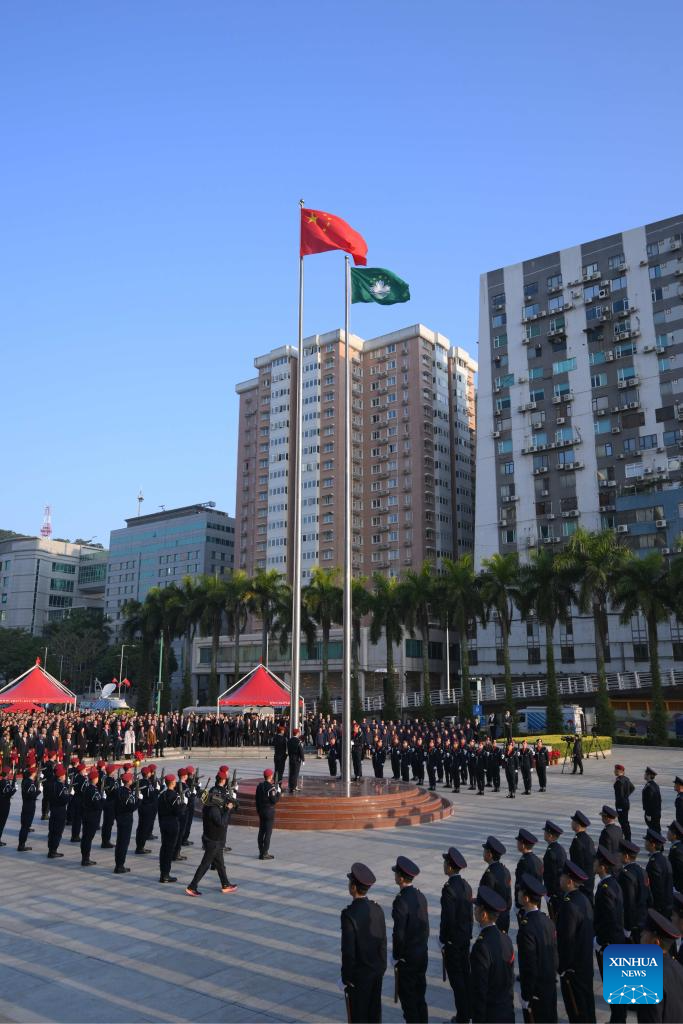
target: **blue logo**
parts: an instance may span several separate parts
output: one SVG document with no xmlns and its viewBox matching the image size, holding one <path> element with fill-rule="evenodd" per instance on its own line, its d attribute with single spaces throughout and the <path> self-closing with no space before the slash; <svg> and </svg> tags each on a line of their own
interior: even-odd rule
<svg viewBox="0 0 683 1024">
<path fill-rule="evenodd" d="M 663 997 L 663 951 L 659 946 L 639 944 L 612 944 L 605 948 L 603 958 L 603 997 L 608 1004 L 639 1005 L 660 1003 Z"/>
</svg>

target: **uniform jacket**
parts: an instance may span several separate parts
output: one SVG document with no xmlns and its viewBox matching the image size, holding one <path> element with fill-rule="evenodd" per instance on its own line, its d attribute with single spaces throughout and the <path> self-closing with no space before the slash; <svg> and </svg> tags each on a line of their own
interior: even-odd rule
<svg viewBox="0 0 683 1024">
<path fill-rule="evenodd" d="M 595 847 L 593 840 L 586 831 L 582 831 L 575 834 L 570 847 L 569 854 L 569 858 L 588 876 L 588 880 L 583 887 L 592 894 L 594 886 L 594 869 Z"/>
<path fill-rule="evenodd" d="M 570 893 L 566 893 L 558 908 L 557 929 L 558 957 L 558 969 L 561 976 L 566 970 L 571 970 L 584 979 L 593 979 L 593 912 L 590 902 L 584 893 L 579 890 L 575 890 Z"/>
<path fill-rule="evenodd" d="M 256 787 L 255 796 L 255 801 L 257 813 L 264 818 L 273 818 L 275 814 L 275 808 L 280 796 L 276 783 L 265 781 L 265 780 Z"/>
<path fill-rule="evenodd" d="M 604 827 L 600 835 L 598 845 L 602 845 L 612 853 L 619 856 L 619 844 L 623 837 L 623 833 L 621 827 L 616 824 L 609 824 Z"/>
<path fill-rule="evenodd" d="M 395 898 L 392 906 L 393 930 L 393 956 L 396 961 L 402 960 L 412 965 L 426 964 L 428 956 L 429 918 L 426 898 L 419 890 L 410 885 L 402 888 Z"/>
<path fill-rule="evenodd" d="M 386 925 L 383 911 L 376 902 L 365 897 L 356 899 L 341 912 L 341 950 L 342 960 L 341 971 L 343 984 L 358 987 L 366 980 L 382 977 L 386 970 L 387 962 L 387 946 Z"/>
<path fill-rule="evenodd" d="M 488 866 L 480 881 L 480 885 L 490 886 L 505 901 L 506 911 L 499 915 L 497 923 L 499 929 L 507 932 L 509 925 L 509 911 L 512 905 L 511 875 L 507 867 L 498 861 L 492 861 Z"/>
<path fill-rule="evenodd" d="M 555 929 L 549 918 L 542 911 L 532 911 L 521 918 L 517 935 L 519 973 L 522 999 L 528 1002 L 534 997 L 555 989 L 558 964 L 557 942 Z"/>
<path fill-rule="evenodd" d="M 624 910 L 622 890 L 616 878 L 610 874 L 599 880 L 595 891 L 594 912 L 594 925 L 595 935 L 599 945 L 604 947 L 610 944 L 624 942 Z"/>
<path fill-rule="evenodd" d="M 628 811 L 630 807 L 630 796 L 634 791 L 635 787 L 627 776 L 623 775 L 617 777 L 614 782 L 615 804 L 617 811 Z"/>
<path fill-rule="evenodd" d="M 549 895 L 554 896 L 560 896 L 560 876 L 567 858 L 566 852 L 563 846 L 558 842 L 549 843 L 543 858 L 543 880 Z"/>
<path fill-rule="evenodd" d="M 514 978 L 514 951 L 511 940 L 494 925 L 490 925 L 482 930 L 473 945 L 470 955 L 470 970 L 471 1017 L 474 1024 L 481 1022 L 514 1022 L 513 994 Z"/>
<path fill-rule="evenodd" d="M 673 897 L 672 893 L 673 879 L 671 865 L 662 852 L 659 851 L 650 855 L 646 868 L 649 881 L 653 908 L 669 919 L 671 918 L 673 907 Z"/>
<path fill-rule="evenodd" d="M 642 792 L 642 803 L 645 819 L 648 824 L 653 820 L 660 820 L 661 816 L 661 794 L 659 786 L 654 780 L 649 780 L 644 786 Z"/>
<path fill-rule="evenodd" d="M 618 874 L 617 879 L 622 891 L 624 910 L 624 927 L 627 932 L 642 928 L 645 923 L 647 910 L 651 903 L 651 897 L 648 878 L 640 864 L 634 862 L 626 864 Z"/>
<path fill-rule="evenodd" d="M 451 875 L 443 887 L 441 895 L 441 911 L 439 940 L 442 945 L 451 945 L 458 948 L 469 947 L 472 935 L 473 921 L 472 891 L 470 885 L 459 875 Z"/>
</svg>

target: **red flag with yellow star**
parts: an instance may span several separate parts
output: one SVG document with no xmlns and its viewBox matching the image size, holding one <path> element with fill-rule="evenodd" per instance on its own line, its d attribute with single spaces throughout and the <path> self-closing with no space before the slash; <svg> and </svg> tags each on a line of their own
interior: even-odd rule
<svg viewBox="0 0 683 1024">
<path fill-rule="evenodd" d="M 366 254 L 369 248 L 363 237 L 341 218 L 323 211 L 301 208 L 301 240 L 300 255 L 302 256 L 340 249 L 352 255 L 355 264 L 363 266 L 367 264 Z"/>
</svg>

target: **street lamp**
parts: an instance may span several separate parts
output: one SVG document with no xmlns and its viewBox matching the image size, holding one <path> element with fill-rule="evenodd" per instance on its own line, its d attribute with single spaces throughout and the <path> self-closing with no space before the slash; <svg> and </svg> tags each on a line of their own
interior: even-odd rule
<svg viewBox="0 0 683 1024">
<path fill-rule="evenodd" d="M 131 648 L 137 646 L 135 643 L 130 643 L 121 645 L 120 664 L 120 668 L 118 680 L 118 684 L 119 698 L 120 696 L 120 689 L 121 681 L 123 677 L 123 670 L 124 650 L 127 648 Z"/>
</svg>

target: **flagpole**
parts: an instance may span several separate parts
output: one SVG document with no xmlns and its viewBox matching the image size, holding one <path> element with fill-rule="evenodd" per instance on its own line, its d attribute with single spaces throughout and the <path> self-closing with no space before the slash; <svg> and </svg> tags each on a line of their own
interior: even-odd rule
<svg viewBox="0 0 683 1024">
<path fill-rule="evenodd" d="M 345 415 L 345 476 L 344 499 L 345 503 L 344 528 L 343 630 L 343 683 L 342 782 L 348 794 L 351 778 L 351 672 L 352 608 L 351 591 L 352 569 L 352 424 L 351 374 L 352 354 L 350 339 L 350 262 L 348 254 L 345 258 L 345 317 L 344 321 L 345 341 L 345 386 L 344 393 Z"/>
<path fill-rule="evenodd" d="M 292 584 L 292 665 L 290 719 L 290 732 L 299 726 L 300 657 L 301 611 L 301 532 L 302 520 L 301 507 L 302 473 L 303 407 L 303 319 L 304 297 L 304 259 L 300 254 L 299 265 L 298 343 L 297 378 L 297 409 L 295 451 L 295 478 L 294 489 L 290 488 L 290 501 L 294 501 L 293 571 Z M 300 210 L 304 205 L 304 200 L 299 200 Z"/>
</svg>

